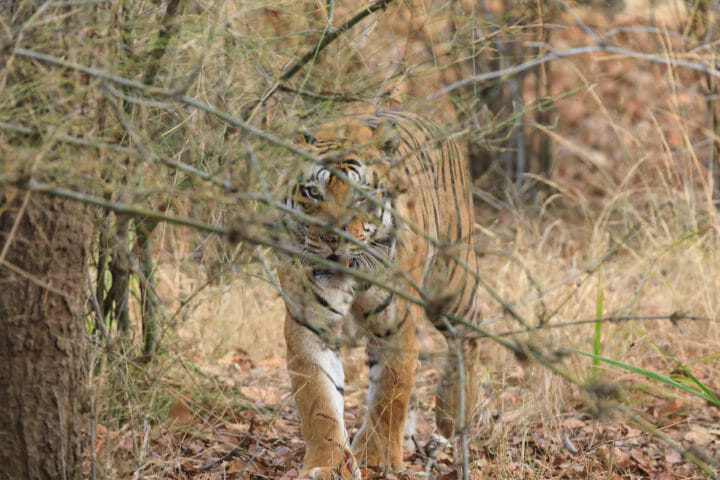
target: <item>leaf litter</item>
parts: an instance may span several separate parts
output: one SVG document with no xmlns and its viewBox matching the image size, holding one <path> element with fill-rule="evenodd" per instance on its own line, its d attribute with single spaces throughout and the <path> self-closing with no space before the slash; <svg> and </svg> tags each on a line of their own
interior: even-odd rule
<svg viewBox="0 0 720 480">
<path fill-rule="evenodd" d="M 209 419 L 180 399 L 170 407 L 167 421 L 152 428 L 145 446 L 142 441 L 143 433 L 124 428 L 113 431 L 101 425 L 96 426 L 94 456 L 115 467 L 104 471 L 104 478 L 227 479 L 296 479 L 301 468 L 304 451 L 298 415 L 291 397 L 290 385 L 281 362 L 275 360 L 250 368 L 236 368 L 228 362 L 225 371 L 247 396 L 247 408 Z M 497 428 L 504 428 L 502 444 L 490 441 L 493 432 L 473 431 L 469 448 L 471 478 L 519 478 L 531 475 L 535 478 L 550 479 L 607 477 L 610 470 L 613 478 L 648 479 L 661 480 L 703 478 L 696 468 L 674 450 L 642 431 L 622 421 L 599 422 L 586 414 L 578 413 L 558 421 L 553 430 L 541 421 L 530 424 L 518 422 L 515 429 L 511 423 L 501 422 Z M 720 409 L 710 406 L 699 416 L 691 416 L 682 400 L 657 398 L 644 407 L 644 415 L 675 441 L 686 447 L 690 445 L 703 449 L 710 459 L 720 455 Z M 419 452 L 406 452 L 404 472 L 386 472 L 374 467 L 362 467 L 363 480 L 388 479 L 457 479 L 452 441 L 447 448 L 441 449 L 431 458 Z M 419 396 L 430 401 L 420 402 L 421 412 L 415 444 L 422 449 L 433 439 L 432 385 L 420 382 Z M 360 426 L 363 412 L 357 402 L 350 402 L 346 416 L 351 435 Z M 84 451 L 85 468 L 89 472 L 92 455 L 89 442 Z M 507 385 L 503 397 L 507 398 L 523 385 Z M 138 468 L 134 462 L 143 447 L 145 464 Z M 249 362 L 247 358 L 236 358 L 237 363 Z"/>
</svg>

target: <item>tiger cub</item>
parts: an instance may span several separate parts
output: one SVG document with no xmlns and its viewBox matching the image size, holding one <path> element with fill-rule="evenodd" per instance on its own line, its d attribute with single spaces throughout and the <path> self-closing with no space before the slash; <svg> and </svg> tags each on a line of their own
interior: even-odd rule
<svg viewBox="0 0 720 480">
<path fill-rule="evenodd" d="M 478 262 L 473 247 L 473 208 L 468 165 L 455 142 L 444 137 L 435 125 L 409 113 L 392 111 L 344 118 L 317 128 L 302 148 L 321 159 L 293 177 L 285 203 L 292 213 L 284 221 L 299 254 L 281 263 L 279 274 L 286 306 L 285 336 L 287 344 L 287 363 L 298 408 L 306 450 L 301 476 L 317 479 L 360 479 L 360 464 L 403 469 L 402 443 L 410 396 L 416 380 L 419 344 L 417 327 L 424 313 L 444 335 L 451 347 L 437 392 L 436 422 L 441 433 L 450 437 L 456 425 L 461 402 L 458 343 L 463 356 L 465 420 L 470 418 L 477 398 L 479 353 L 476 340 L 461 339 L 468 331 L 453 318 L 476 323 L 478 315 L 476 300 Z M 351 321 L 367 334 L 370 372 L 366 418 L 351 444 L 343 420 L 344 375 L 339 350 L 346 325 Z"/>
</svg>

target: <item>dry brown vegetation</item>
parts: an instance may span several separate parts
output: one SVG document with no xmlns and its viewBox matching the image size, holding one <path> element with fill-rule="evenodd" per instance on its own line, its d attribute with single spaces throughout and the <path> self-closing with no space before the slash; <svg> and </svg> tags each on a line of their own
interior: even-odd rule
<svg viewBox="0 0 720 480">
<path fill-rule="evenodd" d="M 129 261 L 128 329 L 122 330 L 116 310 L 105 337 L 95 327 L 98 306 L 88 301 L 84 468 L 88 478 L 296 478 L 304 451 L 283 358 L 283 305 L 270 280 L 277 257 L 270 246 L 253 243 L 279 215 L 268 201 L 281 199 L 278 176 L 301 160 L 286 149 L 301 128 L 337 114 L 400 107 L 432 117 L 473 154 L 473 162 L 488 158 L 476 180 L 478 248 L 483 252 L 483 326 L 550 362 L 524 359 L 485 337 L 484 395 L 470 430 L 470 478 L 706 478 L 717 468 L 720 451 L 720 406 L 661 382 L 572 352 L 576 349 L 649 370 L 695 387 L 688 372 L 718 398 L 720 393 L 720 220 L 718 214 L 717 88 L 716 15 L 703 1 L 689 9 L 682 4 L 572 5 L 572 15 L 561 3 L 391 2 L 344 33 L 288 80 L 277 79 L 329 31 L 360 12 L 358 2 L 76 2 L 65 6 L 48 1 L 22 28 L 2 19 L 4 68 L 0 88 L 13 76 L 28 78 L 0 92 L 0 193 L 9 199 L 28 191 L 47 191 L 98 204 L 97 221 L 95 273 L 102 269 L 101 253 L 108 245 Z M 443 340 L 423 326 L 426 349 L 417 390 L 422 413 L 416 443 L 422 450 L 433 437 L 433 394 Z M 458 447 L 452 443 L 431 456 L 407 452 L 408 472 L 388 473 L 387 478 L 457 478 Z M 352 434 L 361 421 L 367 378 L 362 345 L 346 350 L 346 420 Z M 456 85 L 476 74 L 488 74 L 559 51 L 601 45 L 596 51 L 553 59 L 515 75 Z M 156 306 L 157 332 L 150 354 L 143 350 L 143 317 L 147 303 Z M 161 221 L 152 231 L 151 270 L 143 270 L 142 224 L 152 213 Z M 513 131 L 522 133 L 528 161 L 520 182 L 515 175 Z M 240 224 L 243 242 L 227 242 L 225 233 Z M 147 295 L 142 284 L 150 271 L 156 284 Z M 363 478 L 382 478 L 383 473 L 365 469 Z M 543 169 L 543 148 L 549 148 L 550 165 Z M 526 323 L 510 317 L 510 305 Z M 264 139 L 245 125 L 273 136 Z M 522 102 L 513 112 L 513 94 Z"/>
</svg>

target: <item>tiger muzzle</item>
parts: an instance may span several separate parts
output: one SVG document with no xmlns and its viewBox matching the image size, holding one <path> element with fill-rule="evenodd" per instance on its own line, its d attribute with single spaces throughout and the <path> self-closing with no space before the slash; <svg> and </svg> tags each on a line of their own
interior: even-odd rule
<svg viewBox="0 0 720 480">
<path fill-rule="evenodd" d="M 332 248 L 336 248 L 339 244 L 339 235 L 331 233 L 321 233 L 319 236 L 320 239 L 330 247 Z"/>
</svg>

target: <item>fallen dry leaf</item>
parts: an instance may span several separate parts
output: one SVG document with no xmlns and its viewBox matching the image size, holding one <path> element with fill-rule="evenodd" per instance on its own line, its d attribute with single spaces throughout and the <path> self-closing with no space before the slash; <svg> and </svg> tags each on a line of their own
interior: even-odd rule
<svg viewBox="0 0 720 480">
<path fill-rule="evenodd" d="M 193 421 L 194 415 L 192 411 L 183 400 L 179 399 L 170 408 L 168 414 L 168 420 L 172 421 L 177 425 L 185 425 L 189 424 Z"/>
<path fill-rule="evenodd" d="M 687 433 L 682 437 L 687 441 L 697 445 L 704 446 L 708 445 L 714 439 L 712 434 L 705 428 L 701 426 L 697 425 L 693 425 Z"/>
<path fill-rule="evenodd" d="M 279 480 L 284 480 L 297 479 L 298 477 L 298 473 L 296 469 L 292 468 L 286 472 Z"/>
<path fill-rule="evenodd" d="M 665 453 L 665 462 L 669 464 L 673 464 L 678 463 L 682 461 L 682 457 L 681 453 L 674 449 L 668 448 Z"/>
<path fill-rule="evenodd" d="M 676 398 L 666 404 L 659 409 L 658 412 L 661 415 L 666 416 L 673 413 L 682 407 L 684 403 L 681 399 Z"/>
<path fill-rule="evenodd" d="M 284 391 L 277 387 L 269 385 L 270 386 L 243 386 L 241 389 L 242 394 L 254 401 L 259 403 L 272 405 L 280 403 L 284 397 Z"/>
<path fill-rule="evenodd" d="M 261 472 L 254 463 L 249 465 L 247 461 L 239 457 L 235 457 L 225 462 L 224 473 L 239 473 L 244 472 L 261 473 Z"/>
<path fill-rule="evenodd" d="M 627 453 L 616 447 L 610 447 L 606 445 L 601 445 L 597 451 L 601 462 L 605 468 L 610 468 L 611 465 L 615 468 L 624 469 L 628 468 L 632 463 Z"/>
<path fill-rule="evenodd" d="M 574 429 L 578 429 L 582 428 L 586 426 L 587 422 L 583 421 L 578 418 L 574 417 L 572 417 L 567 419 L 562 423 L 563 428 L 570 429 L 570 430 Z"/>
</svg>

